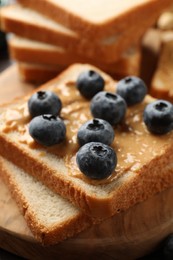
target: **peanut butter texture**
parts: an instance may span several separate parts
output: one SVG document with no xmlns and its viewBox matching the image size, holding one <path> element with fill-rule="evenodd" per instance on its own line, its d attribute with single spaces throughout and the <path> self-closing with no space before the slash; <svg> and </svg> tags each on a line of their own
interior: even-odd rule
<svg viewBox="0 0 173 260">
<path fill-rule="evenodd" d="M 115 137 L 112 146 L 117 155 L 118 163 L 116 168 L 112 175 L 106 179 L 99 181 L 91 180 L 83 175 L 79 170 L 76 161 L 76 153 L 80 147 L 77 142 L 77 132 L 80 126 L 88 120 L 92 118 L 90 111 L 90 101 L 81 96 L 75 85 L 75 80 L 69 81 L 69 80 L 62 83 L 52 85 L 49 89 L 55 92 L 60 98 L 63 105 L 60 116 L 65 122 L 67 130 L 66 139 L 60 144 L 49 147 L 45 147 L 43 153 L 43 149 L 41 149 L 40 156 L 46 156 L 46 153 L 51 153 L 64 159 L 65 164 L 68 168 L 68 174 L 72 175 L 77 178 L 81 178 L 90 183 L 91 182 L 96 185 L 105 183 L 109 183 L 117 178 L 129 170 L 136 172 L 137 175 L 140 168 L 147 163 L 154 157 L 158 155 L 170 142 L 170 138 L 172 138 L 172 132 L 165 135 L 158 136 L 152 134 L 147 130 L 143 120 L 143 111 L 146 105 L 153 100 L 151 97 L 147 96 L 142 103 L 132 106 L 127 109 L 126 115 L 124 121 L 119 125 L 114 127 L 115 133 Z M 1 116 L 3 119 L 3 124 L 0 131 L 7 132 L 15 131 L 19 133 L 16 137 L 16 141 L 28 146 L 28 144 L 30 149 L 37 149 L 43 148 L 32 139 L 28 132 L 28 125 L 31 119 L 28 111 L 27 102 L 27 98 L 24 103 L 6 110 Z M 105 90 L 115 93 L 116 85 L 109 81 L 109 79 L 105 81 Z"/>
</svg>

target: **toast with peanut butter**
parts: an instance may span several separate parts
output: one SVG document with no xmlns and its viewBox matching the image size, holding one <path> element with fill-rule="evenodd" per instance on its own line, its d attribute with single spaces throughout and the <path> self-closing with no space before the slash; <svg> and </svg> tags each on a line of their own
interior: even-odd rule
<svg viewBox="0 0 173 260">
<path fill-rule="evenodd" d="M 147 29 L 153 24 L 154 24 L 158 16 L 169 4 L 171 0 L 161 1 L 146 1 L 136 0 L 133 4 L 129 1 L 121 5 L 120 1 L 118 4 L 110 0 L 113 5 L 111 6 L 106 2 L 106 8 L 109 8 L 110 13 L 112 13 L 112 8 L 117 10 L 116 11 L 113 16 L 115 16 L 115 21 L 112 23 L 108 18 L 108 24 L 111 23 L 107 28 L 113 31 L 109 34 L 105 34 L 101 40 L 97 36 L 97 30 L 91 38 L 91 36 L 87 39 L 90 29 L 86 33 L 84 32 L 87 27 L 79 33 L 67 27 L 62 23 L 56 22 L 44 15 L 44 11 L 37 12 L 29 8 L 26 8 L 20 5 L 15 5 L 2 8 L 0 17 L 1 21 L 1 26 L 4 31 L 13 33 L 30 39 L 64 47 L 72 53 L 76 53 L 92 59 L 98 62 L 109 63 L 117 62 L 128 48 L 134 44 L 138 44 L 141 40 L 141 38 Z M 102 3 L 99 2 L 93 9 L 94 12 L 98 12 L 98 4 L 103 10 L 102 14 L 106 14 Z M 45 6 L 42 1 L 37 1 L 34 5 L 34 7 L 41 3 L 41 6 Z M 104 25 L 103 23 L 98 27 L 105 32 Z M 21 4 L 29 4 L 36 2 L 28 1 L 25 3 L 21 1 Z M 52 4 L 48 1 L 43 1 L 47 4 Z M 61 12 L 61 18 L 66 16 Z M 81 24 L 80 19 L 79 19 L 77 24 Z M 59 15 L 56 11 L 56 17 Z M 79 2 L 78 4 L 75 6 L 79 6 Z M 52 16 L 52 10 L 51 12 L 51 18 Z M 94 28 L 94 24 L 93 26 L 90 28 Z M 83 31 L 84 35 L 81 35 Z M 128 31 L 127 28 L 127 23 L 128 25 Z"/>
<path fill-rule="evenodd" d="M 48 80 L 52 78 L 61 71 L 70 65 L 74 63 L 87 63 L 92 64 L 96 66 L 115 78 L 119 78 L 124 77 L 128 75 L 139 75 L 140 70 L 141 58 L 141 51 L 139 46 L 133 46 L 126 51 L 121 58 L 121 59 L 116 62 L 108 64 L 103 63 L 92 60 L 67 51 L 66 49 L 62 47 L 31 40 L 25 38 L 14 36 L 9 41 L 9 47 L 10 53 L 11 58 L 18 61 L 20 70 L 22 75 L 24 79 L 29 80 L 37 80 L 39 74 L 42 83 L 46 79 Z M 31 78 L 30 76 L 29 67 L 33 72 Z M 40 72 L 37 75 L 37 69 Z"/>
<path fill-rule="evenodd" d="M 97 168 L 99 173 L 100 169 L 105 178 L 99 179 L 92 177 L 98 174 L 96 169 L 92 172 L 88 170 L 87 175 L 80 168 L 76 157 L 80 149 L 85 146 L 80 147 L 77 136 L 78 131 L 81 126 L 93 117 L 90 110 L 91 100 L 83 96 L 76 86 L 79 79 L 79 75 L 87 71 L 91 77 L 96 72 L 102 77 L 104 84 L 104 91 L 108 92 L 107 96 L 114 99 L 114 95 L 116 88 L 116 83 L 112 78 L 95 67 L 85 64 L 74 64 L 57 77 L 32 93 L 5 106 L 1 107 L 0 120 L 0 154 L 41 181 L 51 189 L 69 200 L 80 208 L 87 214 L 95 218 L 100 219 L 113 215 L 130 207 L 137 203 L 145 200 L 152 195 L 165 189 L 173 184 L 173 169 L 172 165 L 173 149 L 173 132 L 158 134 L 153 134 L 143 122 L 143 114 L 144 110 L 148 104 L 153 103 L 153 98 L 147 95 L 140 103 L 128 106 L 124 119 L 117 125 L 113 127 L 115 136 L 111 144 L 107 145 L 102 149 L 102 142 L 95 146 L 94 141 L 95 150 L 90 150 L 97 158 L 94 164 Z M 28 106 L 28 100 L 36 92 L 42 97 L 46 90 L 52 91 L 57 94 L 62 103 L 59 121 L 62 124 L 60 129 L 61 133 L 58 137 L 61 142 L 57 144 L 51 143 L 53 134 L 53 128 L 49 136 L 40 131 L 35 140 L 30 130 L 31 123 L 39 117 L 31 118 Z M 107 150 L 111 151 L 111 161 L 107 163 L 106 168 L 100 168 L 99 158 L 105 155 L 108 155 Z M 84 152 L 82 162 L 86 162 L 85 168 L 90 162 L 90 153 L 86 154 Z M 167 106 L 163 101 L 155 107 L 162 111 Z M 46 115 L 41 117 L 49 121 L 54 120 L 54 116 Z M 42 144 L 38 140 L 41 134 L 44 140 Z M 111 170 L 107 176 L 107 170 L 111 165 Z M 94 123 L 98 126 L 98 120 L 94 119 Z M 163 125 L 159 122 L 158 131 Z M 101 139 L 107 138 L 107 133 Z M 128 77 L 126 82 L 132 81 Z M 64 130 L 66 126 L 66 134 Z M 100 163 L 104 164 L 104 160 Z"/>
</svg>

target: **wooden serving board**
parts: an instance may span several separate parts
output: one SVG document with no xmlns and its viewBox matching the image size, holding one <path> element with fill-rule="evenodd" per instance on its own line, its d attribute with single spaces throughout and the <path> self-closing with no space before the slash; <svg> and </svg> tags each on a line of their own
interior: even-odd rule
<svg viewBox="0 0 173 260">
<path fill-rule="evenodd" d="M 63 242 L 57 245 L 46 247 L 41 246 L 34 238 L 27 226 L 23 217 L 20 213 L 8 190 L 0 179 L 0 247 L 5 249 L 11 252 L 29 259 L 44 259 L 48 258 L 65 259 L 100 259 L 106 260 L 113 259 L 135 259 L 147 254 L 157 247 L 164 238 L 173 231 L 173 187 L 161 193 L 154 196 L 145 202 L 141 203 L 126 211 L 106 220 L 99 225 L 94 226 L 74 238 Z M 36 86 L 24 83 L 19 78 L 15 64 L 0 75 L 0 102 L 8 102 L 14 97 L 20 96 L 28 92 Z"/>
</svg>

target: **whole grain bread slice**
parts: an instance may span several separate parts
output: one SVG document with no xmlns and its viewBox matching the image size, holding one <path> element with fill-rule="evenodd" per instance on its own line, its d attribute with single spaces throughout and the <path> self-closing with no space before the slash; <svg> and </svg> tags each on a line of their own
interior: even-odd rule
<svg viewBox="0 0 173 260">
<path fill-rule="evenodd" d="M 0 176 L 8 187 L 20 210 L 25 219 L 28 226 L 37 240 L 44 245 L 52 245 L 64 240 L 77 234 L 81 231 L 85 229 L 92 224 L 91 219 L 83 214 L 79 209 L 72 205 L 69 201 L 54 193 L 49 189 L 30 175 L 29 175 L 12 163 L 4 158 L 0 157 Z"/>
<path fill-rule="evenodd" d="M 63 108 L 61 112 L 61 116 L 65 121 L 67 128 L 67 138 L 63 143 L 47 148 L 37 144 L 33 140 L 28 134 L 27 129 L 30 119 L 27 108 L 27 102 L 31 95 L 29 95 L 20 100 L 15 101 L 9 105 L 1 108 L 0 119 L 0 153 L 5 157 L 26 171 L 40 180 L 54 191 L 69 199 L 73 203 L 81 208 L 86 213 L 100 219 L 108 217 L 128 208 L 138 202 L 146 199 L 150 196 L 165 189 L 173 184 L 173 165 L 172 161 L 173 151 L 173 132 L 160 136 L 149 133 L 144 124 L 142 118 L 143 111 L 146 105 L 154 100 L 148 95 L 143 102 L 128 108 L 125 120 L 122 124 L 115 128 L 115 139 L 112 145 L 117 154 L 118 164 L 112 176 L 99 182 L 85 177 L 79 170 L 75 161 L 76 152 L 79 148 L 76 138 L 76 133 L 80 125 L 92 117 L 89 110 L 90 102 L 80 95 L 75 85 L 77 78 L 82 71 L 89 70 L 96 70 L 102 75 L 105 81 L 105 89 L 114 93 L 116 82 L 107 75 L 91 65 L 86 65 L 76 64 L 71 66 L 59 76 L 40 88 L 41 90 L 48 89 L 57 93 L 61 99 L 63 104 Z"/>
<path fill-rule="evenodd" d="M 106 1 L 102 0 L 87 0 L 89 1 L 82 0 L 80 1 L 76 0 L 72 1 L 68 0 L 36 0 L 38 1 L 30 0 L 18 0 L 19 3 L 26 6 L 34 9 L 56 21 L 61 23 L 77 32 L 82 36 L 89 39 L 95 38 L 99 40 L 105 39 L 105 37 L 110 37 L 118 35 L 120 33 L 122 33 L 135 25 L 136 29 L 138 26 L 143 27 L 143 25 L 149 17 L 152 18 L 148 23 L 149 28 L 161 12 L 172 4 L 172 0 L 167 0 L 163 1 L 157 0 L 154 1 L 150 0 L 134 0 L 132 1 L 128 0 L 124 1 L 110 0 Z"/>
<path fill-rule="evenodd" d="M 124 53 L 128 50 L 129 46 L 139 44 L 144 33 L 152 23 L 153 21 L 153 15 L 148 14 L 147 19 L 140 18 L 141 23 L 138 24 L 141 26 L 136 26 L 137 22 L 135 22 L 134 26 L 128 27 L 128 30 L 125 31 L 113 36 L 104 38 L 103 40 L 99 40 L 95 37 L 88 40 L 84 37 L 48 18 L 39 13 L 36 12 L 18 5 L 13 5 L 7 7 L 1 8 L 1 12 L 0 16 L 2 29 L 8 32 L 11 32 L 23 37 L 59 46 L 65 47 L 69 52 L 78 54 L 89 58 L 96 62 L 108 63 L 112 63 L 120 59 Z M 157 13 L 155 10 L 154 15 Z"/>
<path fill-rule="evenodd" d="M 139 75 L 141 62 L 141 52 L 139 46 L 132 46 L 121 58 L 121 59 L 114 63 L 106 64 L 91 60 L 73 53 L 68 52 L 65 48 L 58 46 L 53 45 L 31 40 L 25 38 L 14 36 L 9 39 L 9 46 L 10 54 L 11 58 L 16 60 L 20 62 L 19 67 L 23 69 L 23 75 L 29 75 L 23 78 L 37 80 L 37 78 L 42 79 L 42 83 L 46 79 L 50 79 L 50 71 L 52 71 L 52 75 L 56 76 L 56 71 L 59 72 L 64 68 L 72 64 L 77 62 L 84 63 L 88 63 L 95 65 L 99 68 L 111 75 L 117 78 L 123 77 L 129 75 Z M 34 76 L 30 78 L 28 71 L 32 66 L 33 72 L 35 67 L 34 64 L 38 65 L 35 70 L 35 78 Z M 43 71 L 42 77 L 37 76 L 36 69 L 40 70 L 40 76 L 41 72 L 41 67 Z M 29 67 L 27 63 L 31 63 Z M 57 65 L 57 70 L 55 69 Z"/>
</svg>

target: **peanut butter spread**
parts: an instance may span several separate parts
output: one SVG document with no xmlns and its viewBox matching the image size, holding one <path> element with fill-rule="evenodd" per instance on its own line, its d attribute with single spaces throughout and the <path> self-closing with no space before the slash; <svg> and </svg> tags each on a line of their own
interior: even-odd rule
<svg viewBox="0 0 173 260">
<path fill-rule="evenodd" d="M 75 81 L 69 81 L 62 84 L 55 84 L 51 87 L 48 88 L 56 93 L 57 93 L 62 101 L 63 107 L 60 116 L 66 124 L 67 130 L 66 140 L 60 144 L 50 147 L 45 147 L 45 152 L 40 152 L 39 156 L 46 156 L 47 152 L 63 158 L 65 163 L 68 168 L 68 173 L 77 178 L 81 178 L 89 182 L 97 185 L 98 184 L 108 183 L 129 170 L 138 173 L 141 167 L 151 160 L 155 156 L 159 155 L 163 148 L 170 143 L 170 138 L 172 138 L 172 133 L 160 136 L 156 136 L 149 133 L 144 124 L 142 116 L 144 107 L 152 100 L 148 95 L 142 103 L 132 106 L 128 108 L 124 122 L 115 127 L 115 137 L 112 146 L 115 150 L 118 158 L 118 163 L 114 173 L 108 178 L 101 181 L 95 181 L 87 179 L 79 170 L 76 164 L 75 156 L 79 148 L 77 141 L 77 132 L 80 126 L 88 120 L 92 118 L 90 111 L 90 102 L 82 97 L 75 86 Z M 19 135 L 16 135 L 16 141 L 28 146 L 29 145 L 30 149 L 40 149 L 41 145 L 37 144 L 30 136 L 28 132 L 28 125 L 31 119 L 29 113 L 28 114 L 27 101 L 26 103 L 11 108 L 7 110 L 1 115 L 3 123 L 1 126 L 1 131 L 8 133 L 16 131 Z M 113 83 L 106 82 L 105 90 L 112 92 L 115 92 L 115 87 Z"/>
</svg>

